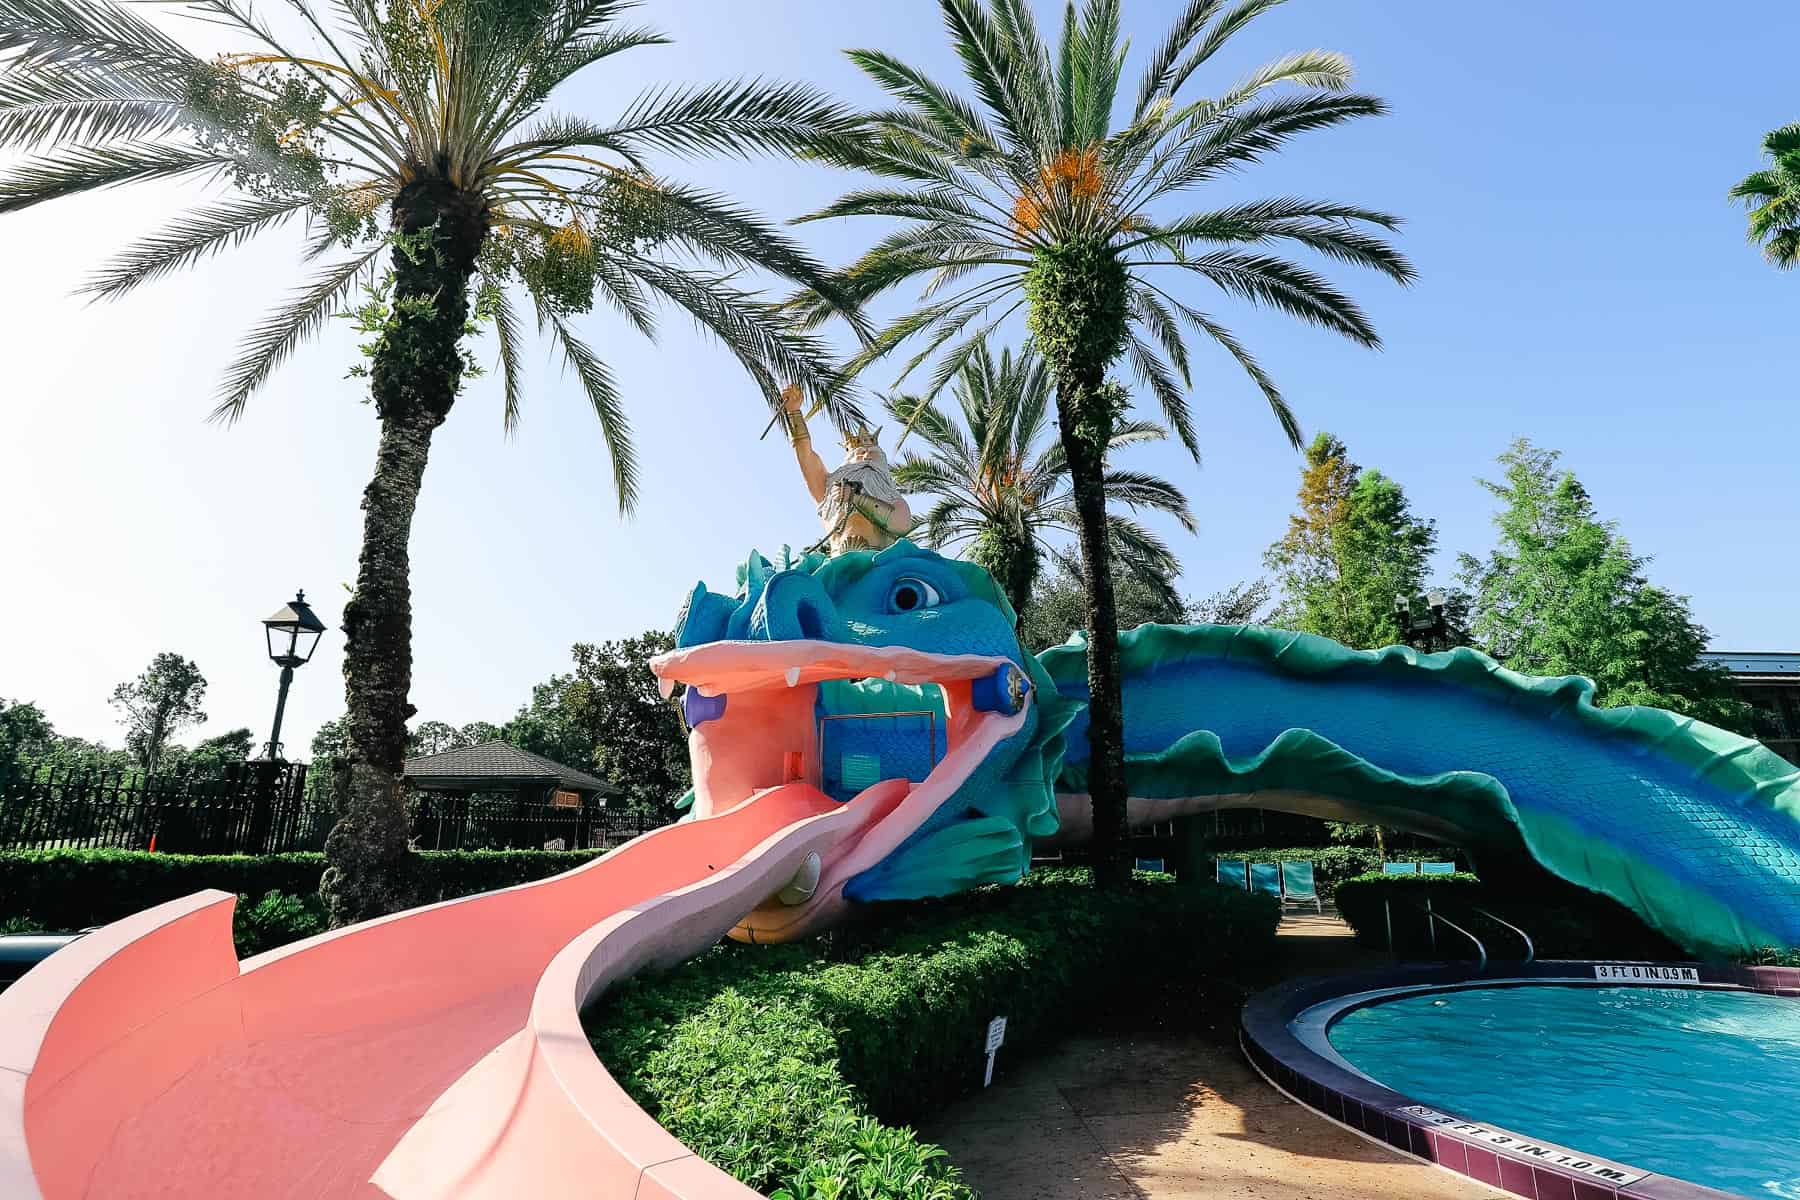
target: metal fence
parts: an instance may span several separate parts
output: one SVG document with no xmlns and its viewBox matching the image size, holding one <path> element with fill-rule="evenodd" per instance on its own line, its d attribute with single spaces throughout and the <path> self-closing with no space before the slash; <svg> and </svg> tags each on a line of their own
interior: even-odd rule
<svg viewBox="0 0 1800 1200">
<path fill-rule="evenodd" d="M 0 850 L 108 848 L 198 854 L 258 854 L 321 850 L 336 818 L 330 803 L 307 796 L 307 765 L 250 762 L 204 774 L 175 772 L 156 776 L 0 763 Z M 582 807 L 564 807 L 510 796 L 454 797 L 424 793 L 408 799 L 413 845 L 419 849 L 576 849 L 614 846 L 669 822 L 674 815 L 605 808 L 593 801 Z"/>
<path fill-rule="evenodd" d="M 673 814 L 660 815 L 624 809 L 609 809 L 593 801 L 576 808 L 527 801 L 504 795 L 457 796 L 424 792 L 412 802 L 413 845 L 419 850 L 528 849 L 578 849 L 616 846 L 673 820 Z"/>
<path fill-rule="evenodd" d="M 307 801 L 305 764 L 239 763 L 205 774 L 179 772 L 149 775 L 0 763 L 0 850 L 108 848 L 208 854 L 319 850 L 335 818 L 327 807 Z"/>
</svg>

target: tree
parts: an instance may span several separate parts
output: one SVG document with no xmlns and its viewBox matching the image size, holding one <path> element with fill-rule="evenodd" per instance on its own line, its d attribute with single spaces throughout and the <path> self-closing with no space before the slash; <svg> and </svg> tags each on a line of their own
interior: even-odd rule
<svg viewBox="0 0 1800 1200">
<path fill-rule="evenodd" d="M 176 653 L 157 653 L 146 670 L 133 680 L 118 685 L 111 694 L 110 703 L 122 712 L 121 722 L 126 728 L 126 746 L 141 769 L 154 774 L 171 737 L 182 729 L 205 722 L 207 718 L 202 709 L 207 683 L 196 664 Z"/>
<path fill-rule="evenodd" d="M 1790 269 L 1800 262 L 1800 122 L 1773 130 L 1763 139 L 1762 150 L 1771 162 L 1769 166 L 1751 173 L 1731 189 L 1730 198 L 1743 201 L 1748 212 L 1748 238 L 1754 244 L 1760 245 L 1766 259 L 1779 269 Z"/>
<path fill-rule="evenodd" d="M 1520 439 L 1499 456 L 1501 479 L 1481 482 L 1502 504 L 1494 519 L 1499 543 L 1485 561 L 1461 555 L 1461 578 L 1473 594 L 1473 632 L 1503 665 L 1536 675 L 1585 675 L 1596 684 L 1596 703 L 1654 705 L 1747 733 L 1750 721 L 1746 705 L 1732 698 L 1726 672 L 1700 663 L 1708 632 L 1693 620 L 1688 599 L 1650 584 L 1642 571 L 1650 560 L 1635 553 L 1613 523 L 1599 520 L 1587 491 L 1571 471 L 1559 468 L 1560 454 Z"/>
<path fill-rule="evenodd" d="M 250 759 L 256 748 L 255 736 L 249 728 L 240 728 L 199 741 L 191 750 L 174 744 L 166 748 L 163 761 L 164 767 L 176 767 L 199 774 L 217 775 L 226 765 L 243 763 Z"/>
<path fill-rule="evenodd" d="M 535 687 L 532 701 L 501 732 L 510 743 L 569 765 L 593 771 L 620 790 L 621 795 L 608 803 L 660 815 L 691 785 L 686 729 L 675 702 L 662 698 L 648 664 L 651 657 L 675 648 L 672 634 L 652 630 L 634 638 L 573 646 L 574 670 Z"/>
<path fill-rule="evenodd" d="M 1070 3 L 1054 54 L 1039 35 L 1029 0 L 938 0 L 974 102 L 881 50 L 852 50 L 851 59 L 897 102 L 894 109 L 870 114 L 857 136 L 825 140 L 830 161 L 882 177 L 882 185 L 851 192 L 810 218 L 873 215 L 902 222 L 840 275 L 848 300 L 862 303 L 909 280 L 923 283 L 921 306 L 888 324 L 848 366 L 855 372 L 918 337 L 924 340 L 900 375 L 939 354 L 928 396 L 957 374 L 984 337 L 1020 308 L 1056 387 L 1058 427 L 1067 458 L 1087 582 L 1090 772 L 1101 883 L 1120 886 L 1128 879 L 1115 597 L 1104 488 L 1105 456 L 1123 412 L 1108 370 L 1122 354 L 1156 397 L 1168 424 L 1196 459 L 1200 450 L 1184 389 L 1192 385 L 1187 336 L 1214 342 L 1233 357 L 1267 399 L 1286 435 L 1298 445 L 1298 426 L 1271 377 L 1229 330 L 1159 281 L 1199 281 L 1374 347 L 1378 336 L 1357 305 L 1322 276 L 1275 251 L 1296 246 L 1408 282 L 1413 270 L 1375 231 L 1396 228 L 1397 218 L 1360 206 L 1291 197 L 1248 201 L 1200 212 L 1174 207 L 1182 195 L 1261 160 L 1295 135 L 1383 112 L 1379 99 L 1347 92 L 1351 67 L 1341 55 L 1318 50 L 1289 55 L 1253 71 L 1215 99 L 1182 99 L 1185 85 L 1235 34 L 1275 0 L 1190 0 L 1152 53 L 1121 127 L 1113 119 L 1125 58 L 1118 0 L 1087 0 L 1080 12 Z M 805 321 L 824 321 L 837 297 L 795 301 Z"/>
<path fill-rule="evenodd" d="M 471 722 L 459 728 L 445 722 L 432 720 L 420 723 L 409 736 L 407 757 L 415 757 L 440 753 L 447 750 L 464 748 L 503 738 L 501 728 L 489 722 L 481 721 Z"/>
<path fill-rule="evenodd" d="M 1073 633 L 1087 630 L 1087 590 L 1080 561 L 1064 555 L 1055 555 L 1056 574 L 1039 584 L 1019 621 L 1019 640 L 1033 654 L 1067 641 Z M 1116 564 L 1115 610 L 1120 631 L 1146 623 L 1178 623 L 1184 620 L 1184 608 L 1169 581 L 1137 575 L 1121 563 Z"/>
<path fill-rule="evenodd" d="M 642 334 L 655 335 L 657 304 L 671 303 L 724 342 L 778 410 L 779 379 L 800 385 L 844 424 L 857 415 L 822 345 L 795 330 L 734 279 L 756 269 L 802 284 L 843 313 L 834 284 L 793 239 L 724 198 L 653 175 L 646 155 L 790 153 L 851 128 L 840 108 L 813 88 L 756 81 L 651 89 L 610 123 L 547 111 L 551 92 L 584 68 L 667 38 L 621 21 L 622 0 L 454 0 L 289 5 L 298 41 L 262 23 L 234 0 L 197 0 L 185 10 L 240 43 L 233 53 L 203 56 L 115 0 L 0 0 L 0 52 L 8 53 L 0 151 L 27 156 L 0 175 L 0 213 L 119 184 L 203 177 L 227 186 L 224 198 L 187 212 L 103 266 L 86 290 L 107 298 L 303 218 L 310 232 L 306 260 L 336 256 L 254 329 L 223 379 L 214 416 L 234 420 L 267 377 L 359 289 L 369 396 L 381 428 L 373 478 L 363 494 L 363 541 L 354 591 L 344 610 L 346 710 L 342 819 L 329 840 L 323 890 L 338 925 L 407 904 L 406 817 L 399 775 L 411 715 L 411 607 L 408 537 L 434 431 L 450 413 L 470 364 L 465 342 L 473 317 L 493 327 L 507 429 L 518 420 L 525 357 L 518 293 L 595 408 L 622 512 L 635 502 L 638 471 L 621 394 L 610 368 L 573 327 L 599 300 Z"/>
<path fill-rule="evenodd" d="M 1044 443 L 1052 404 L 1051 382 L 1040 358 L 1028 347 L 1016 355 L 1004 348 L 997 360 L 985 342 L 968 359 L 952 385 L 965 425 L 960 427 L 927 397 L 892 397 L 886 404 L 891 415 L 919 434 L 928 447 L 926 455 L 909 455 L 895 467 L 895 483 L 904 491 L 935 493 L 939 498 L 920 524 L 922 540 L 937 549 L 969 544 L 969 557 L 994 575 L 1017 613 L 1025 614 L 1053 532 L 1074 533 L 1077 523 L 1066 458 L 1059 441 Z M 1108 513 L 1108 533 L 1122 570 L 1170 595 L 1180 564 L 1164 543 L 1143 525 L 1117 512 Z M 1110 505 L 1169 513 L 1191 534 L 1197 527 L 1178 487 L 1152 474 L 1107 467 L 1103 482 Z M 1163 427 L 1147 421 L 1122 421 L 1112 432 L 1108 451 L 1169 436 Z"/>
<path fill-rule="evenodd" d="M 1344 442 L 1329 433 L 1319 433 L 1307 447 L 1298 496 L 1298 511 L 1290 517 L 1289 529 L 1264 555 L 1282 593 L 1274 618 L 1276 624 L 1330 637 L 1354 648 L 1374 648 L 1399 643 L 1405 637 L 1393 605 L 1397 594 L 1410 598 L 1424 590 L 1437 540 L 1435 522 L 1415 516 L 1400 484 L 1376 470 L 1366 470 L 1350 460 Z"/>
<path fill-rule="evenodd" d="M 1184 611 L 1183 620 L 1188 623 L 1201 624 L 1263 624 L 1273 587 L 1265 580 L 1260 578 L 1252 581 L 1240 581 L 1223 590 L 1189 602 Z"/>
<path fill-rule="evenodd" d="M 57 738 L 52 725 L 39 707 L 33 703 L 0 698 L 0 767 L 24 759 L 36 760 L 45 756 L 55 747 Z"/>
<path fill-rule="evenodd" d="M 339 793 L 334 785 L 334 777 L 343 761 L 345 752 L 344 719 L 340 717 L 323 723 L 310 741 L 311 758 L 306 781 L 306 799 L 310 805 L 323 807 L 333 805 Z"/>
</svg>

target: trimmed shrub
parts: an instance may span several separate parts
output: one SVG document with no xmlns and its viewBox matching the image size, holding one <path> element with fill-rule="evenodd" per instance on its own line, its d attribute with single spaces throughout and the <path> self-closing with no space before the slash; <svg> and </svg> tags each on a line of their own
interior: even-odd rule
<svg viewBox="0 0 1800 1200">
<path fill-rule="evenodd" d="M 1471 932 L 1487 946 L 1490 957 L 1509 958 L 1523 952 L 1517 935 L 1474 910 L 1485 909 L 1529 934 L 1539 958 L 1598 958 L 1667 959 L 1688 957 L 1684 950 L 1644 924 L 1636 915 L 1603 895 L 1546 878 L 1533 893 L 1498 887 L 1468 873 L 1440 876 L 1396 876 L 1368 874 L 1345 881 L 1336 888 L 1335 899 L 1340 914 L 1365 945 L 1387 947 L 1387 915 L 1383 903 L 1391 899 L 1395 949 L 1402 957 L 1427 957 L 1431 952 L 1423 901 L 1429 895 L 1433 909 Z M 1467 940 L 1440 925 L 1438 931 L 1439 957 L 1473 957 Z"/>
<path fill-rule="evenodd" d="M 1242 850 L 1217 850 L 1212 857 L 1229 861 L 1273 862 L 1292 861 L 1311 861 L 1315 863 L 1315 883 L 1321 895 L 1330 895 L 1339 884 L 1353 877 L 1381 870 L 1382 860 L 1375 848 L 1353 845 L 1334 845 L 1322 847 L 1265 848 Z M 1390 850 L 1389 858 L 1401 861 L 1434 862 L 1455 860 L 1455 851 L 1449 847 L 1435 850 L 1407 851 L 1400 855 Z"/>
<path fill-rule="evenodd" d="M 954 1200 L 969 1195 L 939 1151 L 896 1124 L 915 1120 L 981 1083 L 985 1029 L 992 1016 L 1007 1016 L 1006 1056 L 1046 1042 L 1074 1024 L 1130 1020 L 1134 1009 L 1163 986 L 1190 986 L 1226 963 L 1260 961 L 1271 952 L 1279 905 L 1270 897 L 1146 876 L 1121 893 L 1096 892 L 1083 871 L 1036 872 L 1018 887 L 989 889 L 941 901 L 873 906 L 860 924 L 805 944 L 770 947 L 721 946 L 666 975 L 629 980 L 586 1014 L 595 1049 L 632 1096 L 690 1148 L 754 1188 L 799 1200 L 829 1197 L 863 1200 Z"/>
<path fill-rule="evenodd" d="M 324 866 L 323 855 L 315 852 L 257 856 L 196 856 L 113 850 L 50 850 L 0 853 L 0 918 L 28 919 L 41 929 L 70 931 L 109 922 L 145 908 L 210 887 L 256 897 L 272 891 L 298 897 L 315 894 Z M 414 855 L 420 904 L 532 881 L 568 870 L 597 857 L 602 851 L 497 850 L 493 851 L 421 851 Z"/>
</svg>

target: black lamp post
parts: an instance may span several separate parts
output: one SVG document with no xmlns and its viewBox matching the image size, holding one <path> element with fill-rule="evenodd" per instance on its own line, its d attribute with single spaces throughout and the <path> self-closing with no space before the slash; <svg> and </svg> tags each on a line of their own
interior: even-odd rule
<svg viewBox="0 0 1800 1200">
<path fill-rule="evenodd" d="M 1445 613 L 1446 597 L 1443 591 L 1433 589 L 1424 596 L 1427 616 L 1422 620 L 1414 620 L 1412 599 L 1406 595 L 1397 593 L 1394 598 L 1394 613 L 1404 642 L 1414 648 L 1427 652 L 1449 648 L 1448 628 Z"/>
<path fill-rule="evenodd" d="M 266 761 L 282 762 L 280 735 L 286 700 L 295 669 L 309 661 L 322 634 L 327 628 L 305 602 L 303 590 L 297 592 L 294 599 L 273 615 L 263 620 L 269 658 L 281 668 L 278 698 L 271 735 L 266 750 Z"/>
</svg>

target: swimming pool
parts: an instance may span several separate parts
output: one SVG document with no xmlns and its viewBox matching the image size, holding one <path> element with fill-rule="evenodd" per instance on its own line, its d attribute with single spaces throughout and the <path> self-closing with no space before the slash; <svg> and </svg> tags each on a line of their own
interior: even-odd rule
<svg viewBox="0 0 1800 1200">
<path fill-rule="evenodd" d="M 1353 1008 L 1328 1024 L 1329 1048 L 1362 1074 L 1424 1105 L 1472 1122 L 1488 1123 L 1672 1177 L 1744 1195 L 1800 1199 L 1800 1004 L 1791 998 L 1727 989 L 1580 986 L 1535 983 L 1504 987 L 1481 986 L 1397 996 Z"/>
</svg>

